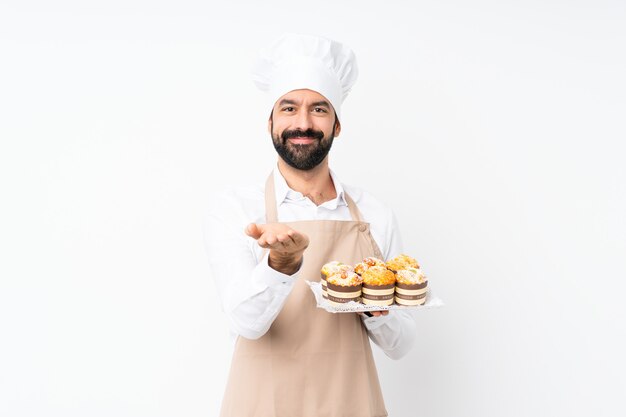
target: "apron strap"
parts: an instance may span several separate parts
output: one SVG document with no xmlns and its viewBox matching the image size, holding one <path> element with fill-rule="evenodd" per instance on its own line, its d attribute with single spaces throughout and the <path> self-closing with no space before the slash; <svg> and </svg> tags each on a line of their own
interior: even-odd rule
<svg viewBox="0 0 626 417">
<path fill-rule="evenodd" d="M 273 223 L 278 222 L 278 218 L 276 202 L 276 198 L 273 174 L 273 171 L 268 177 L 265 184 L 265 197 L 266 219 L 266 223 Z M 350 196 L 344 191 L 344 195 L 352 220 L 355 221 L 362 222 L 362 215 L 356 204 Z"/>
<path fill-rule="evenodd" d="M 265 196 L 266 218 L 266 223 L 274 223 L 278 222 L 277 210 L 276 201 L 275 189 L 273 177 L 273 171 L 269 176 L 266 181 L 265 188 Z"/>
<path fill-rule="evenodd" d="M 344 197 L 348 206 L 353 222 L 354 221 L 363 222 L 361 213 L 356 204 L 350 196 L 344 191 Z"/>
</svg>

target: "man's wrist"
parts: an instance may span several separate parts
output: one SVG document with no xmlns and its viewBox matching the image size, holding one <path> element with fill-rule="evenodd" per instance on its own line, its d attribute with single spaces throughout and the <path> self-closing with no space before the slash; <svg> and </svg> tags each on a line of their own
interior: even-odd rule
<svg viewBox="0 0 626 417">
<path fill-rule="evenodd" d="M 271 251 L 270 252 L 268 260 L 268 265 L 273 269 L 286 275 L 292 275 L 296 273 L 300 268 L 302 264 L 303 260 L 303 256 L 301 255 L 297 257 L 282 257 L 277 255 L 273 255 Z"/>
</svg>

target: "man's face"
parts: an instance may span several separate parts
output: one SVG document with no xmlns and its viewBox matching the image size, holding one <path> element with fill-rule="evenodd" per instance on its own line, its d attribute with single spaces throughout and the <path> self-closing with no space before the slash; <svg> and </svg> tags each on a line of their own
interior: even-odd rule
<svg viewBox="0 0 626 417">
<path fill-rule="evenodd" d="M 334 109 L 328 100 L 320 94 L 311 90 L 303 89 L 292 91 L 279 98 L 275 104 L 268 125 L 275 149 L 283 160 L 292 167 L 301 170 L 311 170 L 322 162 L 328 154 L 334 139 L 340 133 L 340 126 L 336 118 Z"/>
</svg>

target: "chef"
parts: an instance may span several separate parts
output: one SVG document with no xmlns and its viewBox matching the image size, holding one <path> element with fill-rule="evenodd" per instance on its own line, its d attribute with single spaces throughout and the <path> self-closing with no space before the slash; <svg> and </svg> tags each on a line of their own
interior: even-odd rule
<svg viewBox="0 0 626 417">
<path fill-rule="evenodd" d="M 354 53 L 342 43 L 320 37 L 286 34 L 262 51 L 253 70 L 253 81 L 267 96 L 268 131 L 278 156 L 276 164 L 267 179 L 255 186 L 231 190 L 214 198 L 205 223 L 205 243 L 211 269 L 235 343 L 230 372 L 221 408 L 222 417 L 337 417 L 342 416 L 381 417 L 387 414 L 370 345 L 370 339 L 392 359 L 399 359 L 409 351 L 414 341 L 416 329 L 412 316 L 403 311 L 332 314 L 316 307 L 315 299 L 305 280 L 319 280 L 321 266 L 334 260 L 354 265 L 369 256 L 388 259 L 403 252 L 400 235 L 392 210 L 361 188 L 343 184 L 330 168 L 328 155 L 334 140 L 341 132 L 341 105 L 356 80 L 358 72 Z M 354 144 L 356 159 L 368 156 L 359 154 L 358 144 Z M 351 169 L 366 169 L 355 164 Z"/>
</svg>

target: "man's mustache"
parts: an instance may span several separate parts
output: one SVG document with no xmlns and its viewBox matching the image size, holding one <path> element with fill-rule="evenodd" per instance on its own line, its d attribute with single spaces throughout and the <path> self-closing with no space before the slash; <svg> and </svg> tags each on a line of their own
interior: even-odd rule
<svg viewBox="0 0 626 417">
<path fill-rule="evenodd" d="M 323 131 L 317 131 L 312 129 L 308 129 L 304 131 L 300 130 L 286 130 L 282 132 L 281 138 L 285 141 L 288 139 L 298 137 L 304 137 L 313 138 L 319 140 L 323 139 L 324 135 Z"/>
</svg>

